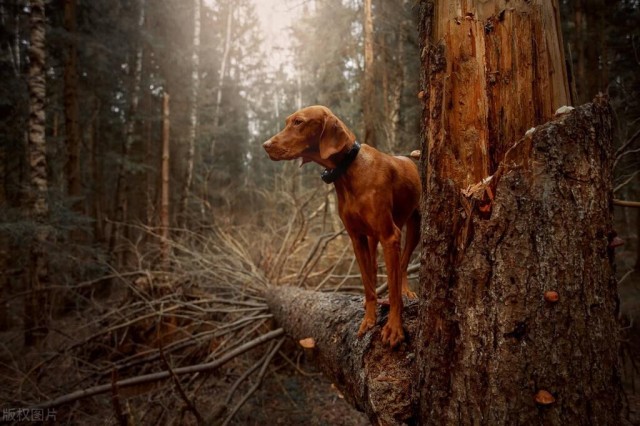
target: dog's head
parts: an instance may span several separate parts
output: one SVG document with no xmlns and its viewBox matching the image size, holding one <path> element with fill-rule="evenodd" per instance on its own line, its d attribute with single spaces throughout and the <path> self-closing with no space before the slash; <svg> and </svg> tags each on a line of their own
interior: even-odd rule
<svg viewBox="0 0 640 426">
<path fill-rule="evenodd" d="M 302 158 L 303 164 L 312 161 L 331 168 L 336 166 L 331 159 L 333 155 L 341 152 L 350 147 L 355 140 L 353 133 L 327 108 L 323 106 L 312 106 L 301 109 L 287 117 L 285 128 L 262 145 L 270 157 L 274 161 Z"/>
</svg>

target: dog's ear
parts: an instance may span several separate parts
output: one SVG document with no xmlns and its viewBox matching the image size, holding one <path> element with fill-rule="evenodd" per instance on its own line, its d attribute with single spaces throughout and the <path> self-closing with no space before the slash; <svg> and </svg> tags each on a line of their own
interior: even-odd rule
<svg viewBox="0 0 640 426">
<path fill-rule="evenodd" d="M 322 133 L 320 137 L 319 147 L 320 155 L 323 160 L 327 159 L 332 155 L 342 151 L 349 143 L 355 141 L 355 137 L 335 115 L 330 114 L 325 117 L 325 120 Z"/>
</svg>

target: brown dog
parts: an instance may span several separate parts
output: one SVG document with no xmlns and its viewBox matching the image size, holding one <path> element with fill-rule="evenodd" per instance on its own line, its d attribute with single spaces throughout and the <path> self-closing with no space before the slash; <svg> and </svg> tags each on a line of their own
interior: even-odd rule
<svg viewBox="0 0 640 426">
<path fill-rule="evenodd" d="M 403 306 L 402 293 L 413 299 L 417 296 L 408 289 L 407 270 L 410 257 L 419 240 L 420 215 L 418 210 L 421 185 L 416 165 L 408 158 L 387 155 L 365 144 L 358 144 L 353 133 L 327 108 L 322 106 L 312 106 L 297 111 L 286 119 L 286 128 L 263 144 L 270 158 L 275 161 L 302 158 L 303 163 L 313 161 L 327 168 L 322 176 L 324 181 L 334 183 L 338 198 L 339 214 L 351 239 L 360 270 L 365 290 L 365 316 L 359 329 L 359 337 L 376 324 L 376 296 L 377 260 L 376 253 L 378 242 L 382 244 L 388 276 L 390 310 L 388 320 L 382 331 L 383 342 L 395 346 L 404 340 L 401 315 Z M 407 227 L 405 246 L 401 253 L 401 229 L 406 223 Z"/>
</svg>

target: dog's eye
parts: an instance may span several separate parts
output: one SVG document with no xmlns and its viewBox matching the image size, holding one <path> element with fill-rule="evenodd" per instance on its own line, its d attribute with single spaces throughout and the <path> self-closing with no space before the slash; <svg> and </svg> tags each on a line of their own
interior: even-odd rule
<svg viewBox="0 0 640 426">
<path fill-rule="evenodd" d="M 300 119 L 294 119 L 293 124 L 295 125 L 293 126 L 298 126 L 302 124 L 304 122 Z"/>
</svg>

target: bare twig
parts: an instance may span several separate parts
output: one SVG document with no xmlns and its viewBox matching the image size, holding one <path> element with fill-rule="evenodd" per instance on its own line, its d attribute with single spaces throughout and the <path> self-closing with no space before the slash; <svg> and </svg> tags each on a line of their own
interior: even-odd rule
<svg viewBox="0 0 640 426">
<path fill-rule="evenodd" d="M 305 371 L 300 367 L 299 363 L 299 359 L 302 352 L 300 352 L 296 363 L 295 363 L 282 351 L 278 352 L 282 358 L 297 371 L 302 375 L 306 377 L 311 377 L 320 376 L 323 374 L 321 373 L 309 373 Z"/>
<path fill-rule="evenodd" d="M 640 170 L 633 172 L 627 179 L 626 179 L 621 183 L 616 186 L 613 191 L 614 193 L 618 191 L 628 184 L 630 182 L 639 174 L 640 174 Z"/>
<path fill-rule="evenodd" d="M 614 170 L 616 166 L 622 157 L 628 155 L 629 151 L 625 151 L 629 145 L 631 145 L 640 135 L 640 129 L 639 129 L 625 142 L 617 149 L 614 155 L 615 160 L 614 161 L 612 169 L 613 167 Z"/>
<path fill-rule="evenodd" d="M 239 402 L 232 410 L 223 423 L 222 426 L 227 426 L 237 412 L 242 406 L 259 387 L 261 384 L 267 369 L 272 359 L 279 350 L 283 343 L 284 343 L 285 339 L 283 337 L 276 345 L 269 354 L 265 360 L 260 371 L 256 382 L 253 387 L 249 390 Z"/>
<path fill-rule="evenodd" d="M 297 276 L 299 287 L 305 281 L 313 269 L 317 264 L 329 243 L 339 236 L 344 233 L 344 229 L 340 231 L 330 234 L 326 234 L 319 237 L 306 259 L 299 269 Z"/>
<path fill-rule="evenodd" d="M 613 200 L 614 205 L 625 207 L 640 208 L 640 202 L 633 201 L 629 201 L 617 199 Z"/>
<path fill-rule="evenodd" d="M 622 284 L 626 279 L 629 276 L 636 270 L 632 269 L 628 271 L 617 281 L 618 286 L 619 285 Z"/>
<path fill-rule="evenodd" d="M 185 404 L 187 409 L 193 413 L 197 420 L 199 424 L 205 424 L 203 417 L 197 409 L 194 403 L 190 400 L 181 384 L 179 379 L 171 367 L 168 361 L 165 356 L 162 346 L 159 347 L 160 356 L 163 362 L 171 376 L 173 380 L 179 395 Z"/>
<path fill-rule="evenodd" d="M 217 368 L 229 361 L 253 348 L 280 336 L 284 335 L 284 330 L 281 328 L 262 335 L 227 353 L 219 359 L 208 363 L 178 368 L 174 370 L 175 374 L 180 375 L 212 370 Z M 113 384 L 110 383 L 105 385 L 100 385 L 85 389 L 76 391 L 58 398 L 35 405 L 31 408 L 41 408 L 43 409 L 55 407 L 89 397 L 107 392 L 112 389 Z M 163 371 L 125 379 L 117 382 L 114 384 L 119 387 L 125 387 L 163 380 L 170 377 L 171 373 L 167 371 Z"/>
<path fill-rule="evenodd" d="M 260 367 L 264 362 L 273 349 L 274 341 L 272 343 L 261 359 L 255 363 L 248 369 L 236 380 L 231 388 L 228 393 L 224 403 L 224 407 L 228 407 L 232 399 L 235 392 L 241 383 L 250 375 Z"/>
<path fill-rule="evenodd" d="M 112 373 L 111 384 L 111 389 L 112 395 L 111 399 L 115 414 L 118 421 L 121 426 L 127 426 L 127 417 L 123 412 L 121 407 L 120 400 L 117 383 L 117 371 L 113 369 Z"/>
</svg>

